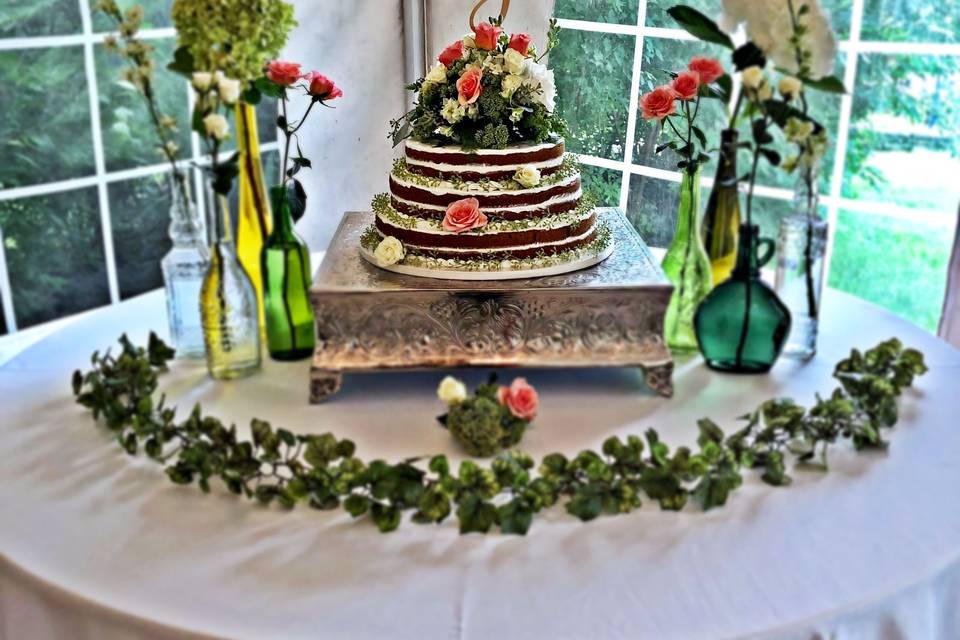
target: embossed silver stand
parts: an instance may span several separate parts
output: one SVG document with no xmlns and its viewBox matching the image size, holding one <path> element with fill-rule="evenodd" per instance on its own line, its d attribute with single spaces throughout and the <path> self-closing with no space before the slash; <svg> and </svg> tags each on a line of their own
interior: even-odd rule
<svg viewBox="0 0 960 640">
<path fill-rule="evenodd" d="M 648 386 L 663 396 L 672 396 L 672 358 L 663 340 L 663 318 L 673 289 L 643 242 L 619 209 L 598 209 L 599 217 L 610 226 L 616 246 L 612 255 L 597 266 L 557 276 L 507 281 L 458 281 L 421 278 L 388 272 L 371 265 L 361 257 L 358 249 L 361 233 L 374 221 L 371 212 L 346 213 L 333 239 L 310 291 L 317 325 L 317 344 L 311 372 L 311 402 L 319 403 L 339 391 L 343 374 L 381 371 L 470 366 L 475 367 L 641 367 Z"/>
</svg>

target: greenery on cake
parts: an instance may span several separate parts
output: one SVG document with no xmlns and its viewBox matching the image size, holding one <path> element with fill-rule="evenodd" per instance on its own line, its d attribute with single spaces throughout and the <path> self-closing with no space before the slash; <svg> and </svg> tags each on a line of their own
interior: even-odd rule
<svg viewBox="0 0 960 640">
<path fill-rule="evenodd" d="M 503 149 L 514 143 L 541 143 L 563 136 L 567 131 L 565 121 L 554 112 L 556 91 L 553 72 L 540 62 L 559 42 L 559 26 L 551 19 L 547 46 L 539 56 L 526 33 L 506 34 L 501 27 L 502 18 L 491 18 L 489 22 L 479 24 L 472 33 L 448 46 L 440 55 L 436 64 L 427 75 L 406 88 L 418 94 L 414 108 L 391 123 L 391 137 L 395 145 L 409 137 L 421 142 L 438 145 L 459 145 L 468 150 L 483 149 Z"/>
</svg>

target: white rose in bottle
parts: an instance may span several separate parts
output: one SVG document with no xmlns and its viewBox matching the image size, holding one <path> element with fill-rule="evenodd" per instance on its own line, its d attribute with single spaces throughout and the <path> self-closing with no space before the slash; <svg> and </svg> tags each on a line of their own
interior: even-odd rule
<svg viewBox="0 0 960 640">
<path fill-rule="evenodd" d="M 403 245 L 396 237 L 391 236 L 387 236 L 379 243 L 374 252 L 374 256 L 378 264 L 382 267 L 390 266 L 399 262 L 405 257 L 405 251 Z"/>
<path fill-rule="evenodd" d="M 194 72 L 192 75 L 192 86 L 199 91 L 204 92 L 210 88 L 212 81 L 212 74 L 208 72 Z"/>
<path fill-rule="evenodd" d="M 807 140 L 813 134 L 814 126 L 812 122 L 793 117 L 791 117 L 787 122 L 784 128 L 784 134 L 788 141 L 796 143 L 801 143 Z"/>
<path fill-rule="evenodd" d="M 232 105 L 239 99 L 241 86 L 241 81 L 227 78 L 220 78 L 218 82 L 218 92 L 221 99 L 225 104 Z"/>
<path fill-rule="evenodd" d="M 440 84 L 446 83 L 447 79 L 447 69 L 445 65 L 439 62 L 430 70 L 430 71 L 425 78 L 425 81 Z"/>
<path fill-rule="evenodd" d="M 206 133 L 210 136 L 218 140 L 222 140 L 227 137 L 229 130 L 229 124 L 227 120 L 223 115 L 216 113 L 211 113 L 204 118 L 203 122 Z"/>
<path fill-rule="evenodd" d="M 437 390 L 437 394 L 440 400 L 449 406 L 457 404 L 464 401 L 467 397 L 467 389 L 463 382 L 451 376 L 446 376 L 439 385 Z"/>
<path fill-rule="evenodd" d="M 520 75 L 524 70 L 526 63 L 526 57 L 518 51 L 509 47 L 504 54 L 504 64 L 507 71 L 512 74 Z"/>
<path fill-rule="evenodd" d="M 780 81 L 778 88 L 781 95 L 787 99 L 793 99 L 799 96 L 803 88 L 803 82 L 797 78 L 790 76 L 785 76 Z"/>
<path fill-rule="evenodd" d="M 540 184 L 541 178 L 541 173 L 537 168 L 530 165 L 524 165 L 517 170 L 514 176 L 514 180 L 524 187 L 531 188 Z"/>
<path fill-rule="evenodd" d="M 743 70 L 741 77 L 743 85 L 746 89 L 758 89 L 765 81 L 762 68 L 758 66 L 752 66 Z"/>
<path fill-rule="evenodd" d="M 759 101 L 763 102 L 771 99 L 773 95 L 773 91 L 771 85 L 765 81 L 756 91 L 756 96 Z"/>
<path fill-rule="evenodd" d="M 504 77 L 502 81 L 502 85 L 501 96 L 507 99 L 510 99 L 519 87 L 523 84 L 523 80 L 520 76 L 511 74 Z"/>
</svg>

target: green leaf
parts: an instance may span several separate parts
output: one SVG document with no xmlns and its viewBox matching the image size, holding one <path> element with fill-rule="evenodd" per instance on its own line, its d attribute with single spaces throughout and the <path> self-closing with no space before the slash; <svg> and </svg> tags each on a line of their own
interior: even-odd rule
<svg viewBox="0 0 960 640">
<path fill-rule="evenodd" d="M 306 210 L 307 195 L 301 183 L 294 178 L 287 183 L 287 197 L 294 223 L 298 222 L 303 216 Z"/>
<path fill-rule="evenodd" d="M 457 515 L 459 522 L 459 529 L 461 534 L 473 532 L 486 533 L 497 521 L 497 509 L 493 504 L 483 500 L 475 494 L 470 493 L 465 495 L 458 504 Z"/>
<path fill-rule="evenodd" d="M 386 533 L 394 531 L 400 525 L 401 515 L 400 510 L 393 506 L 389 506 L 375 501 L 372 506 L 371 513 L 374 522 L 381 533 Z"/>
<path fill-rule="evenodd" d="M 722 31 L 715 22 L 702 13 L 691 7 L 683 5 L 676 5 L 666 11 L 683 29 L 701 40 L 734 49 L 734 44 L 728 35 Z"/>
<path fill-rule="evenodd" d="M 515 498 L 514 500 L 499 507 L 497 511 L 501 531 L 506 534 L 526 535 L 532 523 L 533 515 L 533 511 L 526 506 L 520 499 Z"/>
<path fill-rule="evenodd" d="M 584 521 L 588 521 L 597 517 L 601 512 L 603 508 L 603 502 L 602 497 L 596 487 L 592 485 L 586 485 L 575 493 L 566 506 L 568 512 Z"/>
<path fill-rule="evenodd" d="M 780 155 L 777 151 L 767 148 L 761 148 L 760 152 L 767 160 L 771 165 L 775 166 L 779 166 L 781 159 Z"/>
<path fill-rule="evenodd" d="M 241 99 L 247 104 L 252 105 L 256 105 L 260 103 L 262 99 L 262 94 L 254 85 L 250 85 L 242 94 Z"/>
<path fill-rule="evenodd" d="M 846 94 L 846 89 L 841 79 L 834 76 L 827 76 L 815 80 L 807 78 L 803 80 L 805 86 L 821 91 L 837 94 Z"/>
<path fill-rule="evenodd" d="M 285 96 L 285 88 L 276 84 L 264 76 L 259 78 L 254 81 L 254 88 L 264 95 L 268 96 L 275 99 L 280 99 Z"/>
<path fill-rule="evenodd" d="M 369 510 L 371 501 L 367 498 L 358 494 L 350 494 L 343 503 L 344 508 L 352 517 L 356 518 L 362 516 Z"/>
<path fill-rule="evenodd" d="M 742 71 L 753 66 L 765 68 L 767 60 L 762 50 L 752 42 L 748 42 L 734 50 L 732 58 L 736 71 Z"/>
<path fill-rule="evenodd" d="M 173 61 L 167 65 L 167 69 L 181 75 L 191 79 L 194 71 L 194 59 L 187 46 L 180 46 L 174 52 Z"/>
</svg>

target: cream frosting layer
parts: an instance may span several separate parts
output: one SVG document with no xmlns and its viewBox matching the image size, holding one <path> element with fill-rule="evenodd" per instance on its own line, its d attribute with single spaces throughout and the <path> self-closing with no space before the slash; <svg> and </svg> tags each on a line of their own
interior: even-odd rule
<svg viewBox="0 0 960 640">
<path fill-rule="evenodd" d="M 511 222 L 506 224 L 495 222 L 490 223 L 480 231 L 471 231 L 459 233 L 455 233 L 444 230 L 440 221 L 430 220 L 409 216 L 395 210 L 391 209 L 397 217 L 409 223 L 410 226 L 399 225 L 388 217 L 378 213 L 376 217 L 392 227 L 436 235 L 456 237 L 464 235 L 488 236 L 495 237 L 499 234 L 557 229 L 575 225 L 589 218 L 594 214 L 593 209 L 574 216 L 570 213 L 553 214 L 539 218 L 531 219 L 532 224 L 528 226 L 517 226 L 517 222 Z"/>
<path fill-rule="evenodd" d="M 506 211 L 518 213 L 534 212 L 556 204 L 567 202 L 576 203 L 583 195 L 582 189 L 579 189 L 573 193 L 554 196 L 542 202 L 530 205 L 499 206 L 487 207 L 480 207 L 480 211 L 486 213 L 498 211 Z M 400 197 L 392 193 L 392 198 L 411 207 L 427 210 L 445 212 L 447 208 L 446 206 L 421 203 Z"/>
<path fill-rule="evenodd" d="M 509 155 L 519 153 L 526 153 L 535 152 L 552 148 L 557 146 L 558 142 L 550 142 L 532 145 L 510 145 L 504 149 L 479 149 L 467 152 L 459 145 L 436 146 L 424 143 L 414 140 L 409 139 L 405 142 L 406 148 L 428 153 L 443 154 L 459 154 L 468 153 L 480 156 L 498 156 Z"/>
<path fill-rule="evenodd" d="M 542 170 L 560 166 L 564 160 L 563 155 L 556 158 L 538 162 L 497 165 L 481 164 L 454 164 L 430 162 L 406 157 L 407 166 L 413 168 L 426 168 L 435 170 L 442 173 L 456 174 L 461 173 L 473 173 L 486 174 L 508 172 L 512 172 L 522 167 L 533 167 Z"/>
<path fill-rule="evenodd" d="M 459 183 L 459 187 L 447 180 L 437 180 L 435 184 L 427 186 L 414 181 L 401 179 L 391 172 L 391 177 L 399 186 L 426 191 L 438 196 L 461 195 L 466 198 L 475 195 L 502 195 L 517 196 L 540 193 L 561 186 L 567 186 L 579 180 L 580 176 L 579 172 L 557 181 L 553 181 L 530 188 L 504 188 L 503 182 L 511 187 L 515 184 L 513 180 L 499 181 L 491 181 L 487 183 L 471 182 Z"/>
</svg>

